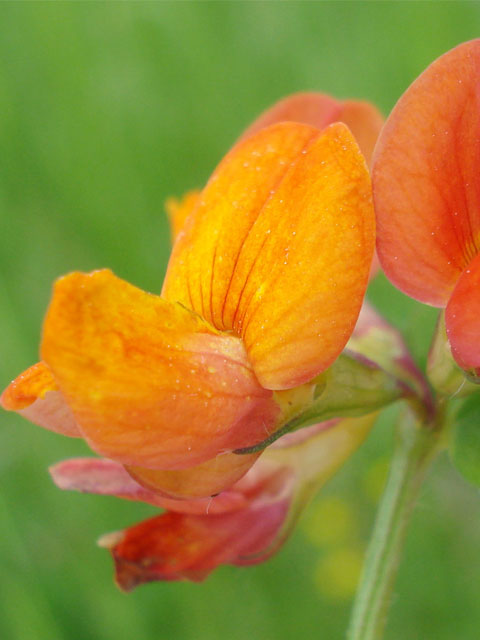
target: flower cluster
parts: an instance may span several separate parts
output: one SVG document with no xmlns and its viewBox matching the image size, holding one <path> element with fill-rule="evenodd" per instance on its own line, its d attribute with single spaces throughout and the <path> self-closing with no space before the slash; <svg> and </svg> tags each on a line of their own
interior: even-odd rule
<svg viewBox="0 0 480 640">
<path fill-rule="evenodd" d="M 3 408 L 16 411 L 36 424 L 68 436 L 81 437 L 102 457 L 63 461 L 50 469 L 57 486 L 142 501 L 164 508 L 164 513 L 126 530 L 104 536 L 99 543 L 112 550 L 118 583 L 124 590 L 152 580 L 202 579 L 220 564 L 248 565 L 267 559 L 287 537 L 303 505 L 364 440 L 380 408 L 403 397 L 426 422 L 435 419 L 435 399 L 424 376 L 415 366 L 400 335 L 363 302 L 370 273 L 374 274 L 375 219 L 368 165 L 372 165 L 378 256 L 385 273 L 399 289 L 425 303 L 446 307 L 446 327 L 454 359 L 472 378 L 480 372 L 480 184 L 476 173 L 480 162 L 478 77 L 480 70 L 480 40 L 459 46 L 435 62 L 405 93 L 386 122 L 372 104 L 337 100 L 323 94 L 305 93 L 287 97 L 260 116 L 225 156 L 204 188 L 167 203 L 174 244 L 161 296 L 145 293 L 105 270 L 70 274 L 57 281 L 44 323 L 40 361 L 14 380 L 1 397 Z"/>
</svg>

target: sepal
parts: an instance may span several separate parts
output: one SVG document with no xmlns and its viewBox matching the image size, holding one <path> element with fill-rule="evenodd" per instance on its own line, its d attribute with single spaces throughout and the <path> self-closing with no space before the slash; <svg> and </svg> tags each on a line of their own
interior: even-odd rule
<svg viewBox="0 0 480 640">
<path fill-rule="evenodd" d="M 363 354 L 346 349 L 329 369 L 316 378 L 317 390 L 314 396 L 312 419 L 316 422 L 327 420 L 336 417 L 359 417 L 376 411 L 403 397 L 407 391 L 401 381 L 383 369 Z"/>
<path fill-rule="evenodd" d="M 363 355 L 397 380 L 404 387 L 404 396 L 420 419 L 427 421 L 433 419 L 435 411 L 433 397 L 428 383 L 423 374 L 415 363 L 400 332 L 390 324 L 367 303 L 364 302 L 355 330 L 346 347 L 359 354 Z"/>
<path fill-rule="evenodd" d="M 346 349 L 328 370 L 318 376 L 308 384 L 287 392 L 276 392 L 275 401 L 283 408 L 284 414 L 287 418 L 274 433 L 256 445 L 235 450 L 236 454 L 247 454 L 254 453 L 263 449 L 285 434 L 334 418 L 350 418 L 363 416 L 373 413 L 410 393 L 409 389 L 399 380 L 363 355 Z M 310 399 L 296 415 L 292 416 L 289 407 L 295 404 L 295 394 L 299 394 Z"/>
<path fill-rule="evenodd" d="M 309 383 L 288 391 L 277 392 L 274 397 L 282 412 L 282 417 L 275 432 L 263 441 L 252 447 L 237 449 L 235 453 L 246 454 L 261 450 L 285 434 L 328 419 L 366 416 L 404 397 L 416 414 L 423 420 L 431 420 L 434 416 L 434 405 L 429 385 L 413 360 L 399 331 L 390 325 L 368 304 L 364 303 L 353 334 L 343 352 L 330 368 L 315 378 Z"/>
<path fill-rule="evenodd" d="M 351 350 L 368 358 L 404 384 L 410 391 L 424 400 L 427 404 L 432 402 L 430 391 L 422 374 L 414 362 L 400 332 L 392 326 L 368 304 L 364 303 L 354 332 L 347 346 Z"/>
<path fill-rule="evenodd" d="M 480 383 L 480 379 L 476 377 L 474 372 L 463 371 L 454 360 L 446 332 L 445 317 L 445 313 L 443 310 L 439 315 L 434 335 L 428 356 L 427 369 L 427 376 L 434 390 L 439 394 L 448 397 L 466 397 L 478 391 L 478 383 Z"/>
</svg>

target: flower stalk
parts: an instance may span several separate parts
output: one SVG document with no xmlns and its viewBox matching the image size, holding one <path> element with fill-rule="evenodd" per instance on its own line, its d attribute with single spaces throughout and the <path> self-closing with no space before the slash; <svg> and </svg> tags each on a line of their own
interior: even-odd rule
<svg viewBox="0 0 480 640">
<path fill-rule="evenodd" d="M 438 418 L 434 425 L 419 425 L 410 411 L 405 411 L 400 417 L 396 432 L 394 452 L 385 490 L 380 503 L 359 586 L 353 608 L 347 640 L 378 640 L 382 638 L 392 597 L 392 593 L 411 515 L 427 470 L 441 447 L 440 429 L 435 428 L 443 423 Z"/>
</svg>

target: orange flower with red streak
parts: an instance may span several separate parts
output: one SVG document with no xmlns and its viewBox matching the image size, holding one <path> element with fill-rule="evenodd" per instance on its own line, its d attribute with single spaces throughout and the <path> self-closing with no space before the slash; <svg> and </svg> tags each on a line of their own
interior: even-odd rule
<svg viewBox="0 0 480 640">
<path fill-rule="evenodd" d="M 447 331 L 454 358 L 464 370 L 480 369 L 480 133 L 480 39 L 460 45 L 442 56 L 425 70 L 400 99 L 387 121 L 379 140 L 374 159 L 373 176 L 374 199 L 377 218 L 377 250 L 384 271 L 396 286 L 410 296 L 425 303 L 446 308 L 445 318 Z"/>
<path fill-rule="evenodd" d="M 3 407 L 19 412 L 33 422 L 63 434 L 85 438 L 93 450 L 121 465 L 132 478 L 159 495 L 180 498 L 201 498 L 224 490 L 245 474 L 260 453 L 238 456 L 232 451 L 261 442 L 282 423 L 282 393 L 309 381 L 336 360 L 353 330 L 363 298 L 373 252 L 374 226 L 367 167 L 353 136 L 344 124 L 332 124 L 321 130 L 305 124 L 283 122 L 264 128 L 238 143 L 218 166 L 202 193 L 173 210 L 182 219 L 161 296 L 145 293 L 104 270 L 88 274 L 72 273 L 57 281 L 43 328 L 40 361 L 16 379 L 2 395 Z"/>
</svg>

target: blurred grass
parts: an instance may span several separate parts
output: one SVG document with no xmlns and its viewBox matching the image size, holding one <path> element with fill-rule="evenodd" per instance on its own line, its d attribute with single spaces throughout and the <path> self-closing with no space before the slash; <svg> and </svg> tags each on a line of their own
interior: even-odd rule
<svg viewBox="0 0 480 640">
<path fill-rule="evenodd" d="M 36 359 L 42 319 L 54 278 L 70 270 L 108 266 L 122 277 L 150 291 L 159 291 L 168 255 L 168 231 L 163 212 L 164 199 L 201 184 L 238 134 L 261 110 L 286 93 L 313 88 L 341 97 L 354 96 L 375 101 L 386 114 L 404 89 L 430 61 L 459 42 L 479 35 L 480 6 L 473 2 L 359 2 L 1 3 L 0 9 L 0 387 Z M 381 468 L 390 450 L 392 414 L 387 412 L 362 450 L 326 490 L 287 547 L 266 565 L 249 569 L 222 568 L 203 585 L 159 584 L 146 586 L 126 597 L 112 586 L 110 559 L 93 544 L 100 533 L 126 526 L 154 512 L 150 507 L 100 497 L 61 493 L 52 486 L 45 468 L 59 459 L 86 453 L 84 444 L 50 434 L 6 413 L 1 416 L 0 445 L 1 498 L 0 503 L 0 638 L 47 640 L 119 639 L 123 637 L 213 640 L 220 638 L 260 640 L 320 637 L 342 639 L 350 605 L 348 578 L 337 575 L 345 590 L 327 588 L 343 558 L 365 546 L 374 510 L 372 469 Z M 387 636 L 393 640 L 452 639 L 477 640 L 480 623 L 479 553 L 480 525 L 478 496 L 442 459 L 429 480 L 414 518 Z M 418 362 L 424 362 L 436 312 L 404 298 L 382 276 L 373 283 L 371 299 L 404 332 Z M 353 535 L 340 541 L 308 529 L 308 518 L 327 513 L 322 499 L 342 500 L 352 521 Z"/>
</svg>

